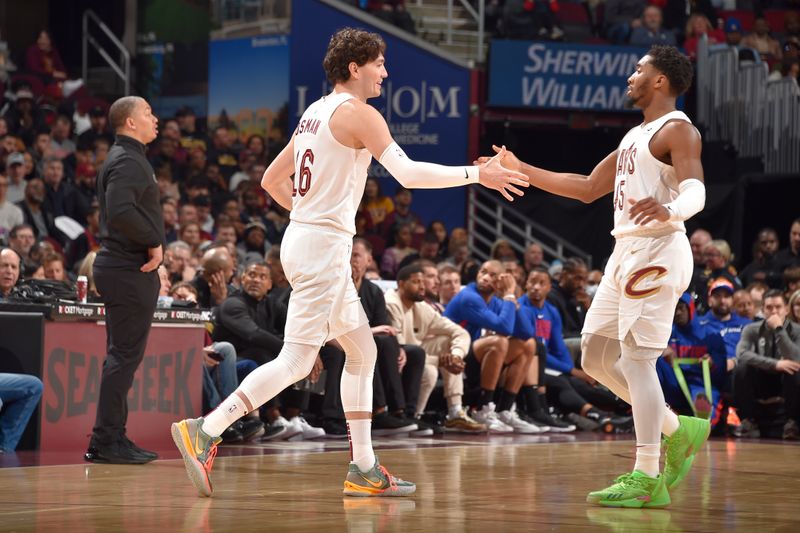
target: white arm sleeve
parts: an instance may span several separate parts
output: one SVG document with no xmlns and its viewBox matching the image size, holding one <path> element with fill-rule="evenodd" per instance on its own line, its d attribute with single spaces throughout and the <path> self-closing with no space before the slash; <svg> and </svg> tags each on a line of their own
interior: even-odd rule
<svg viewBox="0 0 800 533">
<path fill-rule="evenodd" d="M 706 190 L 704 184 L 700 180 L 693 178 L 682 181 L 679 185 L 679 194 L 677 198 L 664 206 L 670 213 L 670 221 L 684 221 L 701 211 L 704 207 L 706 196 Z"/>
<path fill-rule="evenodd" d="M 448 166 L 411 160 L 394 141 L 384 151 L 379 161 L 394 178 L 405 188 L 444 188 L 479 183 L 479 170 L 477 166 Z"/>
</svg>

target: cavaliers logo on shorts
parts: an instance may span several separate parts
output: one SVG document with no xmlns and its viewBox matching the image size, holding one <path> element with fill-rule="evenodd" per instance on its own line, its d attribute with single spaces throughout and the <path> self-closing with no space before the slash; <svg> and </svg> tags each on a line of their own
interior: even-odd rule
<svg viewBox="0 0 800 533">
<path fill-rule="evenodd" d="M 646 288 L 639 287 L 648 281 L 653 282 L 662 278 L 667 274 L 667 269 L 661 266 L 650 266 L 635 271 L 628 276 L 628 280 L 625 286 L 625 295 L 629 298 L 635 299 L 646 298 L 659 292 L 662 285 Z"/>
</svg>

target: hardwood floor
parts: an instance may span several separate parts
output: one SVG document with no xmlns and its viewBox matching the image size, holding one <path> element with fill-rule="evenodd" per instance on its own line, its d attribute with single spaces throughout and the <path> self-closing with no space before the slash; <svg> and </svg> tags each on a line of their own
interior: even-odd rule
<svg viewBox="0 0 800 533">
<path fill-rule="evenodd" d="M 488 533 L 534 530 L 634 532 L 645 531 L 696 532 L 749 531 L 797 531 L 800 494 L 800 446 L 778 442 L 711 441 L 698 456 L 694 468 L 682 486 L 672 492 L 672 505 L 665 510 L 615 510 L 586 505 L 586 492 L 602 487 L 632 466 L 633 444 L 630 440 L 566 441 L 552 442 L 548 439 L 496 437 L 475 440 L 417 440 L 400 449 L 390 441 L 377 453 L 392 473 L 417 482 L 418 493 L 412 498 L 357 499 L 341 497 L 347 459 L 344 443 L 285 443 L 227 448 L 213 467 L 214 496 L 210 499 L 197 496 L 185 475 L 183 464 L 170 450 L 164 459 L 145 466 L 108 466 L 81 464 L 0 468 L 0 531 L 65 531 L 342 531 L 357 532 L 462 531 Z"/>
</svg>

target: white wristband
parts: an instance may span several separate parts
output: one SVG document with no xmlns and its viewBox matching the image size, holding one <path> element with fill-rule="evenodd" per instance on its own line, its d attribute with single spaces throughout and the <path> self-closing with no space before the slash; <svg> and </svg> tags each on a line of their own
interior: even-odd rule
<svg viewBox="0 0 800 533">
<path fill-rule="evenodd" d="M 461 186 L 470 184 L 479 183 L 479 169 L 475 166 L 461 166 L 455 167 L 423 162 L 417 162 L 410 159 L 405 153 L 400 146 L 393 142 L 383 151 L 379 161 L 394 178 L 402 185 L 407 188 L 440 188 Z"/>
<path fill-rule="evenodd" d="M 679 194 L 677 198 L 664 206 L 670 213 L 669 221 L 685 221 L 702 210 L 704 206 L 706 197 L 706 190 L 703 182 L 698 179 L 690 178 L 679 183 Z"/>
</svg>

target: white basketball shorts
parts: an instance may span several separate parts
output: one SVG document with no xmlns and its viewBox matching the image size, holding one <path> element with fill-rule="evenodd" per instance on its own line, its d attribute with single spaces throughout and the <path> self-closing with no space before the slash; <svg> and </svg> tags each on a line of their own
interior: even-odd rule
<svg viewBox="0 0 800 533">
<path fill-rule="evenodd" d="M 368 321 L 352 280 L 350 262 L 352 247 L 352 236 L 327 227 L 300 223 L 292 221 L 289 225 L 282 241 L 280 255 L 285 274 L 293 290 L 289 300 L 284 341 L 319 346 L 327 340 L 332 339 L 356 329 Z"/>
</svg>

